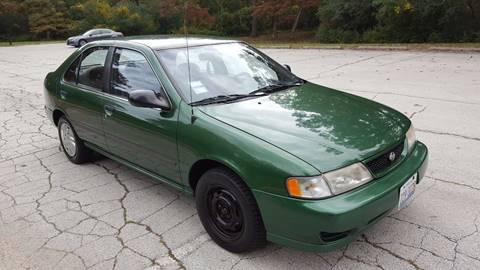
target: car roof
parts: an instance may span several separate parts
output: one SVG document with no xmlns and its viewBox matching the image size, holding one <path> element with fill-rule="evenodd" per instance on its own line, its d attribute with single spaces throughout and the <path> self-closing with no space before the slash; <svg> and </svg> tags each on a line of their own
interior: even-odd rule
<svg viewBox="0 0 480 270">
<path fill-rule="evenodd" d="M 91 42 L 96 44 L 115 43 L 121 43 L 125 42 L 130 43 L 136 43 L 144 45 L 154 50 L 158 50 L 178 48 L 185 48 L 187 45 L 187 41 L 189 47 L 230 43 L 237 43 L 240 41 L 234 40 L 220 39 L 212 38 L 192 37 L 184 38 L 186 37 L 172 36 L 135 36 L 131 37 L 127 37 L 113 40 L 103 41 L 99 41 Z"/>
</svg>

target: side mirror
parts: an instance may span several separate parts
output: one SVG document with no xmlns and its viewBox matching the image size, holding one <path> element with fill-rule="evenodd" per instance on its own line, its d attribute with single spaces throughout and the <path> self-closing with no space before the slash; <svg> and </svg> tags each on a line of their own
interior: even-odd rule
<svg viewBox="0 0 480 270">
<path fill-rule="evenodd" d="M 129 93 L 129 97 L 128 99 L 131 104 L 138 107 L 159 108 L 166 111 L 170 110 L 170 105 L 168 101 L 162 96 L 155 93 L 154 91 L 150 90 L 134 90 Z"/>
<path fill-rule="evenodd" d="M 291 72 L 291 67 L 289 65 L 285 64 L 284 65 L 284 66 L 287 70 Z"/>
</svg>

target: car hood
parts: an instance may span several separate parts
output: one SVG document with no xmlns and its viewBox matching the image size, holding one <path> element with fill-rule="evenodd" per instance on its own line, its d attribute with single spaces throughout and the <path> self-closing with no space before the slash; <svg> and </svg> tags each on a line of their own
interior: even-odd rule
<svg viewBox="0 0 480 270">
<path fill-rule="evenodd" d="M 200 107 L 202 111 L 210 116 L 272 144 L 298 157 L 316 168 L 321 172 L 325 172 L 346 166 L 356 162 L 364 160 L 404 140 L 406 132 L 410 125 L 409 119 L 402 114 L 390 108 L 370 100 L 306 82 L 303 86 L 295 87 L 266 96 L 225 104 L 208 105 Z"/>
</svg>

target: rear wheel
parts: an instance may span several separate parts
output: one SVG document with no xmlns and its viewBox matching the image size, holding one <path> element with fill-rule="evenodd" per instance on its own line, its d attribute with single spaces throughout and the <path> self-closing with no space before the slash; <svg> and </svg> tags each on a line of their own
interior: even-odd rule
<svg viewBox="0 0 480 270">
<path fill-rule="evenodd" d="M 266 234 L 263 222 L 256 202 L 250 190 L 237 175 L 226 169 L 220 168 L 216 168 L 208 171 L 200 178 L 196 188 L 196 204 L 199 216 L 204 227 L 214 241 L 223 248 L 231 252 L 238 253 L 255 249 L 263 246 L 266 242 Z"/>
<path fill-rule="evenodd" d="M 68 159 L 72 162 L 78 164 L 84 163 L 90 161 L 92 157 L 92 151 L 85 146 L 82 140 L 78 137 L 69 121 L 67 120 L 65 116 L 61 116 L 58 122 L 58 132 L 60 140 L 61 145 L 64 152 Z"/>
</svg>

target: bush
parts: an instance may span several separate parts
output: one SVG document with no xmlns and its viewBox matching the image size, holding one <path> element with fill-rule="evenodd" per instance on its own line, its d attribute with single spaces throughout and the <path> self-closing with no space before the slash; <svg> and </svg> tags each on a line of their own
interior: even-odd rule
<svg viewBox="0 0 480 270">
<path fill-rule="evenodd" d="M 320 24 L 317 34 L 319 40 L 325 42 L 447 42 L 465 42 L 478 40 L 478 33 L 480 29 L 480 21 L 477 17 L 480 12 L 480 1 L 476 0 L 364 0 L 357 1 L 349 0 L 327 0 L 320 3 L 318 15 Z"/>
<path fill-rule="evenodd" d="M 317 32 L 316 34 L 316 38 L 320 41 L 326 43 L 352 43 L 361 41 L 361 36 L 358 32 L 354 31 L 338 29 L 331 29 L 324 27 L 320 27 Z"/>
</svg>

